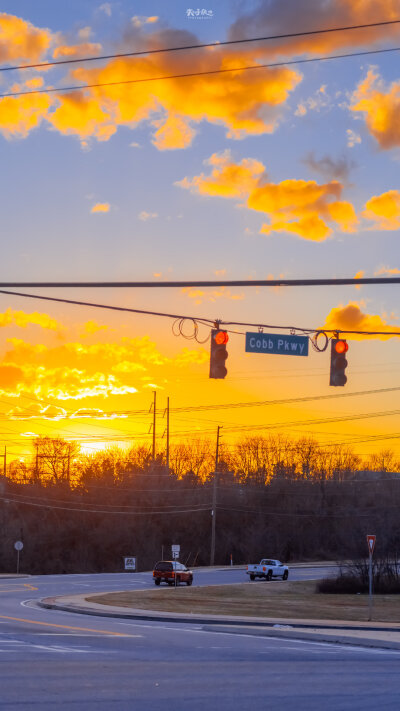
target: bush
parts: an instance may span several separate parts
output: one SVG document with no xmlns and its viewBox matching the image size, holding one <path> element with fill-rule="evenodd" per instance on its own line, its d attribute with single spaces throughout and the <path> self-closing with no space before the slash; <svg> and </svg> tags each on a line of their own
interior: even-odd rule
<svg viewBox="0 0 400 711">
<path fill-rule="evenodd" d="M 332 594 L 355 594 L 359 593 L 366 594 L 369 592 L 369 561 L 354 561 L 351 563 L 341 564 L 339 574 L 336 578 L 326 578 L 318 582 L 316 588 L 316 592 Z M 399 563 L 395 560 L 378 560 L 373 562 L 373 594 L 400 594 L 400 576 Z"/>
</svg>

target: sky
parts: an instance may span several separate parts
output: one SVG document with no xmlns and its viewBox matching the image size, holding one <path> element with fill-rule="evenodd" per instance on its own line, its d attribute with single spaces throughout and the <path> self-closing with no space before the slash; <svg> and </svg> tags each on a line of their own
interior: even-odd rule
<svg viewBox="0 0 400 711">
<path fill-rule="evenodd" d="M 248 2 L 221 0 L 194 6 L 187 1 L 107 2 L 84 0 L 64 2 L 3 0 L 0 9 L 0 130 L 1 282 L 82 281 L 165 281 L 366 277 L 400 275 L 398 240 L 400 225 L 400 68 L 398 51 L 319 61 L 328 56 L 400 47 L 400 24 L 172 52 L 153 52 L 165 48 L 280 35 L 400 19 L 396 0 L 267 0 Z M 245 333 L 257 327 L 233 327 L 228 346 L 227 376 L 224 380 L 209 380 L 209 328 L 201 324 L 194 340 L 194 317 L 264 325 L 266 334 L 326 328 L 400 332 L 398 285 L 337 287 L 278 287 L 23 289 L 19 292 L 184 316 L 183 335 L 171 319 L 0 294 L 0 449 L 7 445 L 7 459 L 29 457 L 35 435 L 75 437 L 87 453 L 116 444 L 149 442 L 153 393 L 157 392 L 157 450 L 165 449 L 165 406 L 171 400 L 171 442 L 214 436 L 221 424 L 223 441 L 233 443 L 237 437 L 282 433 L 291 437 L 316 436 L 323 444 L 350 443 L 362 456 L 387 447 L 399 453 L 400 422 L 396 391 L 355 394 L 398 387 L 399 336 L 350 337 L 346 387 L 329 388 L 329 352 L 311 350 L 308 357 L 245 353 Z M 9 71 L 4 68 L 140 51 L 148 54 Z M 227 404 L 271 402 L 240 408 Z M 73 92 L 66 87 L 97 85 Z M 263 64 L 277 64 L 268 68 L 243 69 Z"/>
</svg>

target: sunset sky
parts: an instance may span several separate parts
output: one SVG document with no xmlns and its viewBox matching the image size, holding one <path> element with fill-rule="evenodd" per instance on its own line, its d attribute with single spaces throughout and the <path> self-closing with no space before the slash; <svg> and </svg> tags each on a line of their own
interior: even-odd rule
<svg viewBox="0 0 400 711">
<path fill-rule="evenodd" d="M 381 27 L 260 42 L 0 72 L 0 94 L 19 94 L 0 98 L 1 281 L 142 281 L 400 276 L 400 55 L 394 52 L 284 66 L 283 62 L 400 46 L 400 23 Z M 350 442 L 361 455 L 388 447 L 400 454 L 398 391 L 349 396 L 357 392 L 398 387 L 399 337 L 349 337 L 348 382 L 344 388 L 329 388 L 329 352 L 310 351 L 308 358 L 245 354 L 245 326 L 230 335 L 227 379 L 218 381 L 208 379 L 209 345 L 174 335 L 170 319 L 37 300 L 0 294 L 0 370 L 1 450 L 7 445 L 7 459 L 30 456 L 32 439 L 39 434 L 77 439 L 87 453 L 114 443 L 149 441 L 150 406 L 156 390 L 158 449 L 165 447 L 163 409 L 171 398 L 171 442 L 214 435 L 218 424 L 227 443 L 242 435 L 283 432 L 294 437 L 313 434 L 324 443 Z M 185 2 L 73 0 L 66 2 L 3 0 L 0 10 L 0 67 L 5 67 L 306 31 L 400 19 L 397 0 L 297 0 Z M 284 327 L 400 331 L 398 285 L 299 288 L 119 289 L 19 289 L 27 293 L 197 317 Z M 221 405 L 326 396 L 332 399 L 220 409 Z M 118 82 L 232 68 L 234 72 L 124 84 Z M 112 84 L 63 93 L 63 86 Z M 276 68 L 247 70 L 241 67 L 280 62 Z M 200 324 L 198 338 L 205 340 L 210 330 Z M 191 336 L 193 325 L 187 321 L 183 332 Z M 208 404 L 216 409 L 195 410 Z"/>
</svg>

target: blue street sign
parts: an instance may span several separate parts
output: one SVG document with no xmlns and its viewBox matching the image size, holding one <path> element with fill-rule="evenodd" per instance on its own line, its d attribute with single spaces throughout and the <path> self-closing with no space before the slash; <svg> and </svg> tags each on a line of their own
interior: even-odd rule
<svg viewBox="0 0 400 711">
<path fill-rule="evenodd" d="M 308 356 L 308 346 L 309 340 L 307 336 L 301 336 L 278 334 L 258 333 L 246 332 L 246 352 L 257 353 L 282 354 L 301 356 Z"/>
</svg>

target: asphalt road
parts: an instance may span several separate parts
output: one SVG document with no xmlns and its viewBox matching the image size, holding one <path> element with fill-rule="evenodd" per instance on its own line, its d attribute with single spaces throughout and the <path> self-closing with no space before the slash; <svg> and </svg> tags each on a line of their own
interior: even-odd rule
<svg viewBox="0 0 400 711">
<path fill-rule="evenodd" d="M 146 622 L 101 618 L 39 608 L 34 605 L 36 599 L 52 595 L 152 587 L 150 573 L 112 575 L 38 576 L 27 579 L 0 580 L 0 711 L 36 709 L 46 710 L 130 711 L 138 709 L 157 711 L 165 708 L 219 711 L 235 711 L 251 709 L 295 709 L 301 711 L 359 709 L 398 709 L 400 704 L 400 652 L 377 650 L 305 641 L 226 633 L 198 625 Z M 196 574 L 196 584 L 214 584 L 242 581 L 245 571 L 201 571 Z M 317 577 L 325 573 L 320 569 L 291 569 L 291 579 Z"/>
</svg>

